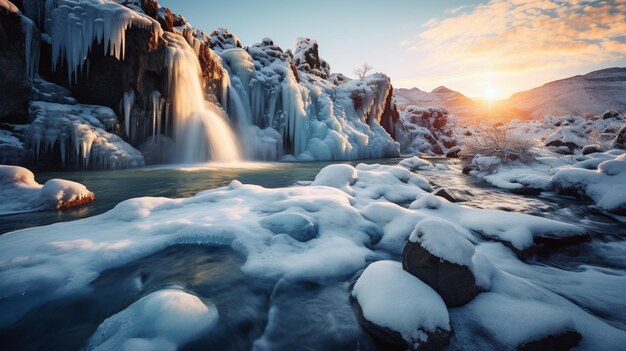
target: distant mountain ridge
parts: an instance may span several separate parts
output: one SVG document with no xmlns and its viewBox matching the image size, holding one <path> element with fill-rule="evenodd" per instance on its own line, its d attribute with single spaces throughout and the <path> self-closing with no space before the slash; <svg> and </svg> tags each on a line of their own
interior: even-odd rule
<svg viewBox="0 0 626 351">
<path fill-rule="evenodd" d="M 615 67 L 595 71 L 547 83 L 539 87 L 513 94 L 509 99 L 494 102 L 491 113 L 499 119 L 539 119 L 546 115 L 574 115 L 599 114 L 608 109 L 612 109 L 622 113 L 626 113 L 626 67 Z M 399 109 L 409 105 L 427 107 L 444 108 L 454 114 L 462 121 L 469 121 L 487 117 L 489 113 L 488 109 L 484 101 L 473 100 L 459 92 L 441 86 L 428 93 L 417 88 L 407 89 L 394 89 L 394 95 Z"/>
</svg>

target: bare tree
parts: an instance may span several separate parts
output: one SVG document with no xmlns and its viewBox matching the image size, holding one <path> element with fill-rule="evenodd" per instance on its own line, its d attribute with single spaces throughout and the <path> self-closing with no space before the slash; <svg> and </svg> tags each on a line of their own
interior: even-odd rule
<svg viewBox="0 0 626 351">
<path fill-rule="evenodd" d="M 367 73 L 373 69 L 373 67 L 371 66 L 366 62 L 360 66 L 356 68 L 353 72 L 358 78 L 362 80 L 367 74 Z"/>
<path fill-rule="evenodd" d="M 531 150 L 534 144 L 534 140 L 522 135 L 516 133 L 505 125 L 494 125 L 480 131 L 467 139 L 462 147 L 460 154 L 460 158 L 467 164 L 471 163 L 474 157 L 478 155 L 485 156 L 497 156 L 504 163 L 517 160 L 524 162 L 528 162 L 532 161 L 532 157 Z"/>
</svg>

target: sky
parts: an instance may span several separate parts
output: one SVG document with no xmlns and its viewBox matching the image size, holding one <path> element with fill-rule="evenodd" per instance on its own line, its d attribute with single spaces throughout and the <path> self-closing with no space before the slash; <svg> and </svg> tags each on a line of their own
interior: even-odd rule
<svg viewBox="0 0 626 351">
<path fill-rule="evenodd" d="M 245 46 L 250 46 L 267 36 L 284 49 L 293 48 L 298 37 L 308 37 L 319 41 L 320 56 L 330 64 L 332 71 L 352 76 L 354 68 L 367 61 L 376 71 L 387 74 L 396 88 L 418 87 L 426 92 L 442 85 L 475 98 L 505 98 L 516 92 L 533 88 L 548 82 L 608 67 L 626 67 L 626 0 L 597 1 L 575 0 L 501 0 L 481 1 L 461 0 L 439 1 L 411 0 L 327 0 L 305 1 L 270 0 L 258 1 L 246 0 L 211 1 L 173 0 L 159 0 L 160 4 L 182 15 L 195 27 L 208 31 L 219 27 L 228 29 L 239 37 Z"/>
</svg>

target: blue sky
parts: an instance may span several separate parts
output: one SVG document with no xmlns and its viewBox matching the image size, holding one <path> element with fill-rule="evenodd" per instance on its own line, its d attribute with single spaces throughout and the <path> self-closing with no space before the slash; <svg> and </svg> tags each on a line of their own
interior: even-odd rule
<svg viewBox="0 0 626 351">
<path fill-rule="evenodd" d="M 390 0 L 386 1 L 322 0 L 303 2 L 271 0 L 261 1 L 231 0 L 220 2 L 159 0 L 160 4 L 184 16 L 194 26 L 208 31 L 217 27 L 227 28 L 237 35 L 245 45 L 251 45 L 269 36 L 283 48 L 293 48 L 296 37 L 311 37 L 319 42 L 321 56 L 330 63 L 332 71 L 352 75 L 352 70 L 362 62 L 368 62 L 376 70 L 388 74 L 396 87 L 418 87 L 426 91 L 444 85 L 474 97 L 479 97 L 487 90 L 494 90 L 499 98 L 517 91 L 531 88 L 549 81 L 610 66 L 626 66 L 626 28 L 620 23 L 626 23 L 626 5 L 622 0 L 608 1 L 510 0 L 473 1 L 467 0 L 441 1 Z M 587 34 L 599 31 L 593 38 Z"/>
</svg>

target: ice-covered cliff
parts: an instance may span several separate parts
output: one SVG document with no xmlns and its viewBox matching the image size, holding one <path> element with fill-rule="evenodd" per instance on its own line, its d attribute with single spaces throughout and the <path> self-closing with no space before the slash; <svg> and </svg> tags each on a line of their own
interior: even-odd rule
<svg viewBox="0 0 626 351">
<path fill-rule="evenodd" d="M 0 105 L 0 120 L 5 138 L 0 139 L 0 149 L 10 148 L 12 157 L 3 157 L 2 162 L 30 163 L 46 157 L 46 164 L 62 168 L 109 168 L 134 166 L 149 162 L 202 162 L 211 160 L 228 161 L 240 158 L 267 160 L 341 160 L 395 156 L 399 154 L 399 144 L 392 139 L 395 108 L 391 102 L 392 88 L 389 78 L 380 72 L 355 81 L 331 72 L 330 65 L 319 56 L 319 43 L 309 38 L 299 38 L 293 51 L 280 49 L 269 37 L 247 48 L 227 29 L 216 29 L 209 33 L 193 27 L 184 18 L 161 6 L 155 0 L 55 0 L 25 0 L 16 5 L 4 0 L 0 15 L 2 28 L 5 33 L 17 32 L 19 40 L 0 55 L 13 61 L 9 69 L 24 88 L 16 103 Z M 84 118 L 91 110 L 108 108 L 114 116 L 112 123 L 104 125 L 93 124 L 98 118 Z M 56 99 L 35 92 L 47 84 L 64 87 L 67 91 Z M 105 146 L 97 149 L 100 154 L 93 154 L 92 139 Z M 91 133 L 74 133 L 78 128 Z M 0 88 L 5 88 L 12 82 L 4 82 Z M 74 106 L 62 108 L 53 104 Z"/>
</svg>

